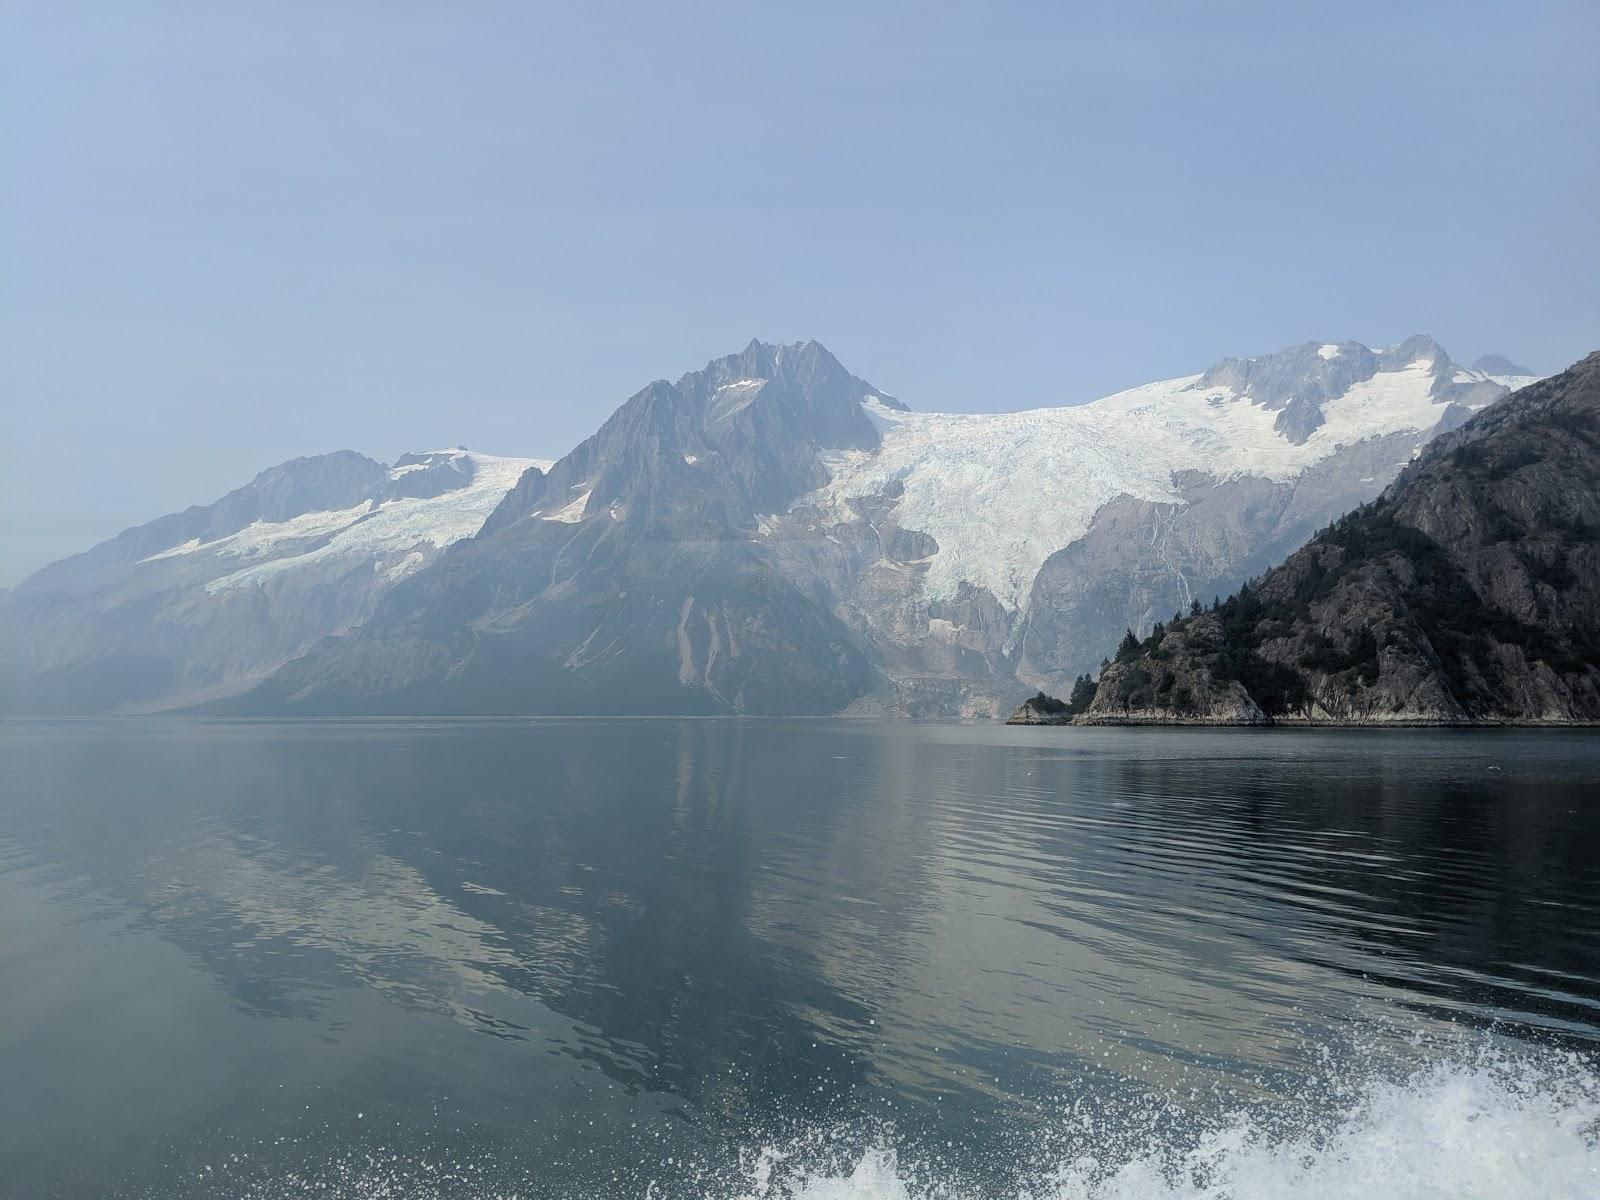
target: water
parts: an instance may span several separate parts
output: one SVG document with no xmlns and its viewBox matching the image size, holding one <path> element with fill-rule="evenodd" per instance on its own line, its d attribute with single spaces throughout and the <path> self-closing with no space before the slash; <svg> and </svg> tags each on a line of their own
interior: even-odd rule
<svg viewBox="0 0 1600 1200">
<path fill-rule="evenodd" d="M 0 1194 L 19 1197 L 829 1197 L 1131 1197 L 1600 1196 L 1600 737 L 1585 733 L 1074 730 L 830 722 L 515 721 L 254 723 L 136 722 L 0 725 Z"/>
</svg>

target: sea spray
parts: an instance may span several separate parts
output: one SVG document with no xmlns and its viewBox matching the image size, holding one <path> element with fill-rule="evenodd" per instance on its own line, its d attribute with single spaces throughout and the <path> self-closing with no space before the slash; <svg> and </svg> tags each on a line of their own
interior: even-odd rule
<svg viewBox="0 0 1600 1200">
<path fill-rule="evenodd" d="M 695 1138 L 664 1138 L 623 1171 L 615 1160 L 607 1178 L 579 1183 L 569 1169 L 597 1146 L 471 1148 L 457 1139 L 315 1152 L 294 1169 L 267 1166 L 267 1155 L 241 1152 L 143 1196 L 142 1200 L 502 1200 L 1015 1200 L 1591 1200 L 1600 1195 L 1600 1064 L 1578 1052 L 1521 1045 L 1486 1036 L 1432 1048 L 1436 1056 L 1410 1068 L 1380 1068 L 1369 1055 L 1345 1059 L 1293 1096 L 1252 1100 L 1232 1113 L 1206 1119 L 1152 1094 L 1130 1106 L 1085 1097 L 1060 1112 L 1049 1130 L 1018 1131 L 1011 1146 L 1009 1179 L 997 1182 L 992 1162 L 975 1166 L 959 1133 L 936 1152 L 887 1126 L 848 1121 L 813 1127 L 781 1143 L 724 1146 L 726 1156 L 689 1149 Z"/>
<path fill-rule="evenodd" d="M 1020 1186 L 1007 1197 L 972 1195 L 903 1163 L 893 1146 L 875 1146 L 841 1172 L 783 1171 L 794 1156 L 767 1155 L 742 1200 L 1286 1200 L 1376 1200 L 1591 1200 L 1600 1194 L 1600 1076 L 1582 1056 L 1555 1051 L 1521 1054 L 1485 1050 L 1471 1059 L 1439 1061 L 1402 1080 L 1373 1079 L 1355 1090 L 1353 1102 L 1298 1135 L 1287 1136 L 1270 1113 L 1239 1112 L 1196 1133 L 1150 1137 L 1142 1150 L 1123 1157 L 1092 1144 L 1030 1185 Z M 1113 1130 L 1103 1130 L 1107 1144 L 1126 1144 Z"/>
</svg>

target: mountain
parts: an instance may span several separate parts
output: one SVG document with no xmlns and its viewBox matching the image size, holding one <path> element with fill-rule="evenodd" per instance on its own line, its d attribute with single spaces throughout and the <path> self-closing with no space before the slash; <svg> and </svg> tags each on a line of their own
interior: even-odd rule
<svg viewBox="0 0 1600 1200">
<path fill-rule="evenodd" d="M 59 712 L 204 706 L 223 712 L 854 713 L 994 716 L 1034 687 L 1065 692 L 1126 626 L 1142 631 L 1193 598 L 1228 592 L 1289 554 L 1318 528 L 1378 494 L 1431 437 L 1456 427 L 1507 391 L 1484 373 L 1459 368 L 1433 340 L 1418 336 L 1391 348 L 1314 342 L 1073 406 L 1000 414 L 917 413 L 849 372 L 819 344 L 751 345 L 671 383 L 657 380 L 626 401 L 594 435 L 554 464 L 463 455 L 423 456 L 386 467 L 354 454 L 288 463 L 214 505 L 165 518 L 39 573 L 3 602 L 12 704 Z"/>
<path fill-rule="evenodd" d="M 1513 362 L 1504 356 L 1496 354 L 1488 354 L 1479 357 L 1474 363 L 1472 369 L 1489 377 L 1515 387 L 1525 386 L 1537 379 L 1537 375 L 1532 371 Z"/>
<path fill-rule="evenodd" d="M 474 534 L 533 460 L 500 458 L 456 449 L 404 456 L 390 467 L 349 450 L 291 461 L 269 469 L 214 503 L 158 519 L 40 571 L 0 600 L 0 706 L 11 712 L 147 711 L 173 708 L 245 690 L 320 640 L 362 622 L 386 590 L 434 560 L 445 546 Z"/>
<path fill-rule="evenodd" d="M 1600 722 L 1600 357 L 1597 352 L 1563 373 L 1523 389 L 1432 444 L 1378 500 L 1336 521 L 1283 563 L 1215 609 L 1175 620 L 1140 643 L 1129 634 L 1079 721 L 1090 723 L 1563 724 Z"/>
<path fill-rule="evenodd" d="M 755 343 L 673 383 L 657 380 L 632 397 L 590 438 L 546 471 L 529 471 L 497 507 L 478 535 L 390 592 L 364 627 L 291 664 L 240 704 L 247 711 L 767 713 L 837 712 L 875 684 L 870 650 L 837 615 L 817 579 L 787 573 L 764 544 L 764 524 L 830 480 L 825 463 L 839 454 L 875 452 L 881 439 L 867 407 L 898 412 L 899 404 L 850 374 L 819 345 L 771 346 Z"/>
</svg>

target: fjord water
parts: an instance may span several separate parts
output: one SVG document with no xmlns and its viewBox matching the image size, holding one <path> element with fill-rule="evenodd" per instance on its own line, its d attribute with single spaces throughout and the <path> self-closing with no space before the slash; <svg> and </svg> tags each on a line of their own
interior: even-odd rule
<svg viewBox="0 0 1600 1200">
<path fill-rule="evenodd" d="M 1595 1196 L 1600 1187 L 1600 738 L 1581 732 L 1083 730 L 797 721 L 436 721 L 233 723 L 135 721 L 0 725 L 0 1194 L 22 1197 L 692 1197 Z"/>
</svg>

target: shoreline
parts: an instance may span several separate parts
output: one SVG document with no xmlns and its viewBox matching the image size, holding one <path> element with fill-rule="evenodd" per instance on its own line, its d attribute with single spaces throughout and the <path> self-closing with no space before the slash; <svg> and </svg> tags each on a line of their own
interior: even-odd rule
<svg viewBox="0 0 1600 1200">
<path fill-rule="evenodd" d="M 1270 719 L 1266 721 L 1189 718 L 1105 717 L 1098 716 L 1087 719 L 1075 718 L 1069 721 L 1048 723 L 1083 727 L 1260 728 L 1316 729 L 1339 728 L 1377 729 L 1394 728 L 1408 729 L 1425 728 L 1552 728 L 1591 729 L 1600 728 L 1600 720 L 1558 720 L 1511 718 L 1455 719 L 1433 718 L 1406 718 L 1371 720 L 1327 720 L 1303 718 Z M 1026 724 L 1047 724 L 1041 721 Z"/>
</svg>

